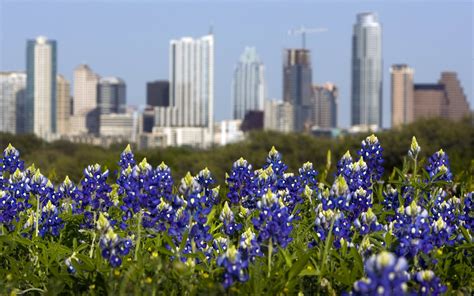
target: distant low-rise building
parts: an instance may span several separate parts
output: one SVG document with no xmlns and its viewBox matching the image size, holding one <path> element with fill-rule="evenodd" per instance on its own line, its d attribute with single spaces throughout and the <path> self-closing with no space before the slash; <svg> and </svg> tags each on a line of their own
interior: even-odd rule
<svg viewBox="0 0 474 296">
<path fill-rule="evenodd" d="M 277 101 L 273 100 L 268 100 L 265 102 L 264 117 L 264 129 L 267 130 L 279 131 L 280 132 L 289 133 L 294 131 L 294 108 L 292 104 L 288 102 Z"/>
<path fill-rule="evenodd" d="M 137 117 L 135 114 L 131 113 L 117 114 L 119 113 L 113 113 L 109 114 L 100 114 L 100 137 L 124 137 L 128 138 L 130 142 L 136 142 L 137 121 Z"/>
<path fill-rule="evenodd" d="M 468 102 L 460 83 L 455 72 L 442 72 L 440 80 L 437 84 L 414 84 L 414 115 L 415 119 L 437 117 L 448 118 L 452 120 L 459 120 L 470 115 L 470 110 Z"/>
<path fill-rule="evenodd" d="M 242 120 L 225 120 L 216 123 L 215 128 L 214 139 L 214 143 L 222 146 L 240 141 L 244 139 L 244 134 L 241 128 Z"/>
</svg>

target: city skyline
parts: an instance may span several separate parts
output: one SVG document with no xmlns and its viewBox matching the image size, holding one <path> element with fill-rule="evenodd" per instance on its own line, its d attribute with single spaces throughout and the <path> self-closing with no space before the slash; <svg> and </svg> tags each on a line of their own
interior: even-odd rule
<svg viewBox="0 0 474 296">
<path fill-rule="evenodd" d="M 352 25 L 356 13 L 369 10 L 376 12 L 383 27 L 384 35 L 383 56 L 384 98 L 384 127 L 390 126 L 390 83 L 389 66 L 396 63 L 407 63 L 417 71 L 417 82 L 436 81 L 440 72 L 447 70 L 457 72 L 471 106 L 473 106 L 472 87 L 472 68 L 469 62 L 469 52 L 473 47 L 459 46 L 459 42 L 467 42 L 446 33 L 456 30 L 458 36 L 464 32 L 468 38 L 473 29 L 468 24 L 473 17 L 468 8 L 473 4 L 457 3 L 450 5 L 435 3 L 425 6 L 414 3 L 407 3 L 402 10 L 391 3 L 382 6 L 375 3 L 351 4 L 346 9 L 339 4 L 321 3 L 298 3 L 298 7 L 325 7 L 338 21 L 336 25 L 317 11 L 311 19 L 303 9 L 299 18 L 291 14 L 279 24 L 269 24 L 268 19 L 263 19 L 257 25 L 255 15 L 267 6 L 261 4 L 248 4 L 240 6 L 256 8 L 249 19 L 250 24 L 243 24 L 233 42 L 227 42 L 236 28 L 228 27 L 235 17 L 224 13 L 229 21 L 225 24 L 220 16 L 213 20 L 216 43 L 215 120 L 231 118 L 231 95 L 229 91 L 232 81 L 232 70 L 236 60 L 245 46 L 255 46 L 267 70 L 268 98 L 281 99 L 281 61 L 284 48 L 300 48 L 300 39 L 286 34 L 288 30 L 302 23 L 308 25 L 323 25 L 330 30 L 324 34 L 307 37 L 307 48 L 311 50 L 314 74 L 313 83 L 332 82 L 339 86 L 339 125 L 346 127 L 350 121 L 350 49 Z M 167 45 L 169 40 L 183 36 L 200 36 L 206 33 L 211 15 L 223 8 L 235 8 L 235 14 L 242 14 L 242 8 L 234 4 L 211 5 L 207 3 L 186 7 L 160 2 L 158 11 L 151 9 L 150 15 L 158 14 L 162 17 L 154 20 L 162 25 L 168 17 L 158 12 L 170 8 L 180 15 L 188 15 L 195 8 L 204 14 L 198 18 L 192 17 L 183 24 L 173 23 L 174 31 L 163 27 L 163 35 L 154 22 L 148 24 L 152 30 L 140 31 L 138 27 L 130 25 L 133 37 L 126 34 L 127 30 L 117 24 L 123 32 L 93 43 L 101 33 L 101 29 L 92 32 L 85 30 L 90 36 L 75 29 L 66 34 L 60 30 L 53 29 L 50 22 L 39 23 L 33 27 L 23 24 L 8 26 L 8 20 L 17 15 L 26 4 L 5 3 L 2 10 L 2 40 L 1 71 L 25 71 L 23 41 L 42 34 L 58 41 L 58 71 L 71 81 L 74 68 L 85 60 L 98 73 L 122 77 L 127 83 L 129 103 L 135 105 L 144 105 L 146 98 L 146 81 L 168 78 Z M 89 12 L 93 25 L 98 13 L 106 7 L 116 9 L 118 17 L 126 15 L 124 8 L 147 15 L 146 9 L 155 6 L 140 2 L 134 5 L 120 3 L 112 7 L 103 3 L 89 3 L 98 10 Z M 50 16 L 63 12 L 62 18 L 79 14 L 82 8 L 73 4 L 56 4 L 55 11 L 46 12 Z M 115 46 L 118 38 L 122 44 L 128 40 L 136 40 L 128 45 L 143 58 L 132 55 L 119 56 L 125 51 Z M 418 20 L 413 30 L 397 33 L 407 23 L 414 22 L 414 17 L 423 12 L 426 19 L 422 25 Z M 267 7 L 270 15 L 280 15 L 291 3 L 280 3 Z M 448 8 L 457 15 L 440 22 L 440 16 Z M 397 12 L 389 12 L 390 8 L 399 13 L 404 10 L 404 22 L 395 21 Z M 407 42 L 402 50 L 391 45 L 401 40 Z M 42 11 L 54 4 L 41 3 L 37 8 Z M 72 20 L 63 26 L 72 29 Z M 144 57 L 153 63 L 140 62 Z M 256 38 L 257 33 L 264 37 L 261 41 Z M 115 59 L 115 64 L 105 65 Z M 77 48 L 77 42 L 85 45 Z M 104 55 L 104 51 L 110 52 L 110 56 Z M 104 40 L 110 45 L 104 47 Z M 32 22 L 37 16 L 31 15 Z M 14 41 L 26 37 L 20 42 Z M 28 3 L 29 7 L 36 4 Z"/>
</svg>

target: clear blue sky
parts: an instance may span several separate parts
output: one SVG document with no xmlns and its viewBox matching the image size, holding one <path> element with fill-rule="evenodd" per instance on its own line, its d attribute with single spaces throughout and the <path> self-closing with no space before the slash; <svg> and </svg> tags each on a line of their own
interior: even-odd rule
<svg viewBox="0 0 474 296">
<path fill-rule="evenodd" d="M 58 70 L 71 81 L 74 69 L 79 63 L 86 62 L 98 73 L 103 76 L 113 75 L 124 78 L 127 84 L 127 100 L 130 105 L 144 105 L 146 98 L 146 81 L 168 78 L 168 54 L 169 40 L 186 36 L 198 37 L 207 33 L 213 23 L 216 42 L 215 49 L 215 118 L 219 120 L 231 117 L 231 83 L 234 66 L 245 46 L 255 46 L 266 67 L 266 77 L 269 97 L 279 99 L 282 95 L 282 52 L 284 48 L 300 46 L 300 38 L 287 35 L 288 30 L 303 25 L 310 27 L 327 27 L 329 32 L 308 36 L 307 47 L 312 50 L 313 82 L 320 83 L 331 81 L 338 85 L 340 90 L 339 111 L 339 125 L 348 126 L 350 121 L 350 63 L 352 26 L 359 11 L 376 11 L 383 26 L 384 98 L 384 127 L 390 126 L 390 85 L 389 66 L 395 63 L 406 63 L 415 68 L 415 82 L 436 82 L 442 70 L 452 70 L 458 73 L 472 109 L 474 105 L 473 92 L 474 78 L 473 3 L 469 1 L 290 1 L 284 2 L 268 1 L 252 2 L 248 1 L 216 2 L 108 1 L 24 1 L 0 0 L 0 70 L 25 70 L 25 53 L 26 39 L 42 35 L 58 40 Z"/>
</svg>

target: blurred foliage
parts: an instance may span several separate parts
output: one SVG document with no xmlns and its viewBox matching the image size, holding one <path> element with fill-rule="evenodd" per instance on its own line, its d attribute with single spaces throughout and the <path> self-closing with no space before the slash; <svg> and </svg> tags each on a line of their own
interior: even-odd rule
<svg viewBox="0 0 474 296">
<path fill-rule="evenodd" d="M 262 166 L 269 150 L 274 146 L 281 152 L 291 171 L 296 171 L 305 161 L 311 161 L 321 173 L 324 169 L 328 150 L 331 150 L 332 169 L 339 158 L 349 149 L 354 157 L 360 143 L 369 133 L 364 133 L 342 136 L 335 139 L 322 138 L 304 134 L 287 134 L 259 131 L 250 133 L 245 141 L 221 147 L 204 150 L 182 147 L 158 148 L 133 152 L 138 160 L 146 157 L 148 162 L 155 166 L 163 161 L 172 168 L 174 178 L 182 178 L 189 169 L 194 175 L 206 166 L 212 171 L 218 182 L 222 182 L 226 172 L 230 171 L 232 162 L 243 156 L 256 167 Z M 469 170 L 474 158 L 474 124 L 468 119 L 458 122 L 454 122 L 443 119 L 427 119 L 399 128 L 376 133 L 384 149 L 385 168 L 401 167 L 412 137 L 416 136 L 422 149 L 421 156 L 427 157 L 441 148 L 448 153 L 454 175 Z M 4 148 L 10 143 L 19 150 L 27 165 L 33 163 L 55 182 L 60 181 L 67 175 L 76 182 L 81 179 L 83 170 L 87 165 L 97 163 L 104 165 L 113 172 L 117 169 L 117 159 L 127 143 L 113 145 L 107 149 L 96 146 L 59 141 L 48 143 L 30 135 L 0 134 L 0 148 Z"/>
</svg>

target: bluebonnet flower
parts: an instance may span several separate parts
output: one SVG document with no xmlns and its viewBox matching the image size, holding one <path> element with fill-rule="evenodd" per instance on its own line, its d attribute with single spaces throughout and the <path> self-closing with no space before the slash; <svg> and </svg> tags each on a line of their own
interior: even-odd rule
<svg viewBox="0 0 474 296">
<path fill-rule="evenodd" d="M 412 159 L 416 160 L 418 155 L 421 150 L 421 148 L 418 144 L 416 137 L 413 136 L 410 148 L 408 152 L 408 154 Z"/>
<path fill-rule="evenodd" d="M 362 141 L 362 146 L 358 153 L 364 160 L 367 164 L 370 176 L 372 181 L 376 181 L 380 179 L 384 172 L 383 163 L 384 161 L 382 155 L 383 149 L 380 144 L 378 138 L 373 134 Z"/>
<path fill-rule="evenodd" d="M 224 268 L 224 280 L 223 285 L 225 289 L 229 288 L 235 281 L 243 282 L 247 281 L 249 277 L 247 269 L 248 269 L 248 260 L 243 260 L 240 252 L 235 246 L 231 245 L 227 250 L 226 253 L 218 257 L 217 261 L 217 265 Z"/>
<path fill-rule="evenodd" d="M 282 178 L 277 179 L 276 188 L 272 186 L 271 190 L 284 192 L 287 193 L 283 195 L 283 200 L 285 204 L 289 209 L 292 213 L 296 205 L 303 202 L 302 194 L 305 187 L 302 187 L 302 183 L 300 182 L 299 177 L 297 177 L 292 173 L 285 173 Z M 317 186 L 316 189 L 317 191 Z"/>
<path fill-rule="evenodd" d="M 450 239 L 453 234 L 452 227 L 451 227 L 444 221 L 442 217 L 439 217 L 437 220 L 432 222 L 432 226 L 431 227 L 432 229 L 431 242 L 434 246 L 439 247 L 452 245 L 454 244 L 454 240 Z"/>
<path fill-rule="evenodd" d="M 318 180 L 317 182 L 318 171 L 313 168 L 313 164 L 311 162 L 307 162 L 303 164 L 303 165 L 299 170 L 299 178 L 298 178 L 301 187 L 305 187 L 307 185 L 313 190 L 317 190 Z"/>
<path fill-rule="evenodd" d="M 349 179 L 352 171 L 351 168 L 353 161 L 352 157 L 349 151 L 346 151 L 346 152 L 338 162 L 337 164 L 336 177 L 342 175 L 344 178 Z"/>
<path fill-rule="evenodd" d="M 101 234 L 100 239 L 100 245 L 102 257 L 107 260 L 112 267 L 116 268 L 120 266 L 122 262 L 122 258 L 121 257 L 125 256 L 129 253 L 132 246 L 132 241 L 129 239 L 122 239 L 119 235 L 115 233 L 112 226 L 106 217 L 100 212 L 98 220 L 97 227 Z"/>
<path fill-rule="evenodd" d="M 3 157 L 0 161 L 0 174 L 1 176 L 1 172 L 8 172 L 12 174 L 18 169 L 22 171 L 24 170 L 24 161 L 21 160 L 19 151 L 10 144 L 9 144 L 7 148 L 3 151 Z"/>
<path fill-rule="evenodd" d="M 16 199 L 18 203 L 18 211 L 22 211 L 33 206 L 29 202 L 30 193 L 32 189 L 31 190 L 30 183 L 30 179 L 25 172 L 23 172 L 18 169 L 10 176 L 7 189 L 11 193 L 12 197 Z"/>
<path fill-rule="evenodd" d="M 64 182 L 59 185 L 57 194 L 59 198 L 62 202 L 62 206 L 63 210 L 67 210 L 71 209 L 71 212 L 75 214 L 80 212 L 82 200 L 80 196 L 81 192 L 69 178 L 70 177 L 66 176 Z"/>
<path fill-rule="evenodd" d="M 399 208 L 400 204 L 399 197 L 399 193 L 397 189 L 392 187 L 389 183 L 386 189 L 383 193 L 383 197 L 382 204 L 385 210 L 391 211 L 389 210 L 395 211 Z M 389 222 L 392 220 L 392 216 L 387 216 Z"/>
<path fill-rule="evenodd" d="M 350 191 L 354 191 L 360 188 L 367 190 L 372 186 L 371 178 L 371 174 L 369 168 L 362 157 L 356 162 L 354 162 L 349 166 L 350 170 L 349 177 L 345 176 L 345 178 L 349 187 Z"/>
<path fill-rule="evenodd" d="M 255 234 L 251 229 L 252 228 L 248 228 L 245 232 L 243 232 L 240 238 L 239 247 L 239 249 L 244 259 L 253 262 L 255 261 L 256 257 L 262 257 L 263 253 L 261 252 L 260 247 L 257 241 L 257 238 Z"/>
<path fill-rule="evenodd" d="M 436 152 L 429 158 L 428 163 L 425 168 L 429 175 L 431 181 L 436 181 L 440 180 L 445 181 L 452 181 L 453 177 L 450 169 L 450 165 L 448 155 L 441 149 L 437 152 Z"/>
<path fill-rule="evenodd" d="M 394 254 L 384 251 L 377 255 L 373 255 L 364 263 L 364 269 L 367 277 L 355 282 L 352 291 L 354 295 L 408 295 L 408 287 L 407 282 L 409 281 L 410 277 L 407 271 L 408 267 L 407 260 L 403 257 L 397 258 Z"/>
<path fill-rule="evenodd" d="M 258 217 L 252 219 L 255 228 L 258 229 L 258 241 L 261 243 L 271 240 L 272 244 L 280 246 L 284 248 L 293 240 L 290 235 L 293 228 L 292 223 L 295 218 L 289 211 L 288 207 L 284 204 L 283 199 L 285 192 L 278 192 L 278 195 L 273 193 L 270 189 L 267 192 L 257 204 L 259 211 Z"/>
<path fill-rule="evenodd" d="M 415 278 L 416 282 L 419 283 L 419 287 L 418 294 L 421 295 L 426 296 L 430 295 L 435 296 L 444 294 L 447 290 L 447 287 L 441 283 L 441 280 L 436 276 L 432 270 L 423 270 L 416 273 Z"/>
<path fill-rule="evenodd" d="M 149 193 L 149 179 L 152 178 L 153 172 L 152 166 L 147 161 L 145 157 L 139 164 L 134 166 L 132 170 L 130 165 L 125 169 L 121 171 L 119 178 L 116 183 L 120 186 L 117 193 L 123 196 L 121 208 L 123 214 L 121 228 L 126 228 L 125 222 L 130 219 L 136 214 L 147 208 L 149 205 L 148 199 L 152 197 Z"/>
<path fill-rule="evenodd" d="M 277 178 L 272 168 L 272 165 L 270 165 L 265 169 L 259 169 L 254 172 L 255 176 L 252 181 L 252 183 L 250 186 L 250 194 L 245 196 L 241 196 L 241 202 L 242 206 L 250 210 L 254 210 L 257 206 L 257 203 L 267 191 L 272 189 Z"/>
<path fill-rule="evenodd" d="M 54 188 L 52 184 L 49 179 L 42 175 L 38 168 L 35 173 L 31 179 L 30 184 L 31 189 L 30 193 L 39 197 L 41 205 L 46 205 L 49 200 L 56 206 L 60 205 L 59 204 L 59 195 L 55 193 Z"/>
<path fill-rule="evenodd" d="M 240 231 L 242 227 L 242 225 L 238 223 L 235 222 L 234 215 L 227 202 L 227 200 L 224 204 L 223 208 L 220 215 L 220 219 L 223 223 L 223 230 L 226 235 L 232 236 L 236 231 Z"/>
<path fill-rule="evenodd" d="M 266 168 L 272 165 L 272 169 L 277 176 L 282 176 L 286 171 L 288 167 L 287 166 L 282 160 L 281 154 L 276 150 L 274 146 L 273 146 L 268 154 L 264 168 Z"/>
<path fill-rule="evenodd" d="M 58 216 L 59 212 L 56 206 L 49 199 L 46 205 L 42 209 L 42 211 L 39 226 L 39 235 L 44 238 L 47 234 L 51 234 L 53 236 L 59 236 L 60 231 L 64 226 L 63 220 Z"/>
<path fill-rule="evenodd" d="M 129 166 L 134 167 L 136 164 L 136 162 L 130 146 L 131 145 L 127 145 L 125 149 L 123 151 L 120 156 L 119 165 L 122 170 L 126 169 Z"/>
<path fill-rule="evenodd" d="M 64 261 L 67 268 L 68 273 L 73 274 L 77 273 L 76 272 L 76 270 L 72 263 L 71 257 L 69 257 L 64 260 L 66 261 Z"/>
<path fill-rule="evenodd" d="M 94 165 L 89 165 L 84 171 L 84 177 L 81 182 L 82 188 L 82 204 L 83 208 L 90 205 L 92 210 L 97 211 L 106 212 L 113 204 L 109 196 L 111 188 L 106 182 L 109 172 L 108 170 L 103 172 L 101 167 L 98 163 Z"/>
<path fill-rule="evenodd" d="M 227 196 L 232 204 L 236 204 L 240 202 L 241 199 L 246 197 L 252 194 L 250 185 L 254 176 L 252 169 L 252 165 L 248 163 L 245 159 L 241 158 L 234 162 L 232 168 L 230 175 L 226 175 L 226 183 L 229 189 Z"/>
<path fill-rule="evenodd" d="M 459 217 L 462 222 L 462 227 L 463 225 L 466 229 L 473 230 L 474 228 L 474 216 L 472 210 L 474 206 L 474 192 L 468 192 L 463 199 L 461 207 L 461 213 Z"/>
<path fill-rule="evenodd" d="M 397 216 L 393 222 L 393 233 L 398 238 L 399 246 L 396 251 L 398 255 L 405 256 L 411 258 L 421 252 L 427 253 L 433 249 L 433 245 L 431 241 L 430 230 L 430 219 L 426 210 L 417 205 L 414 200 L 408 207 L 400 207 L 397 211 Z"/>
<path fill-rule="evenodd" d="M 211 174 L 211 173 L 207 167 L 205 169 L 201 170 L 195 178 L 197 183 L 201 186 L 201 202 L 203 202 L 204 203 L 206 207 L 212 207 L 212 206 L 217 204 L 218 202 L 218 195 L 216 195 L 213 191 L 211 187 L 215 184 L 215 181 Z"/>
<path fill-rule="evenodd" d="M 0 227 L 5 226 L 9 232 L 14 229 L 13 221 L 18 221 L 18 207 L 16 199 L 7 191 L 0 190 Z M 3 233 L 3 228 L 2 231 Z"/>
<path fill-rule="evenodd" d="M 357 230 L 359 230 L 359 234 L 364 235 L 368 234 L 369 233 L 380 231 L 382 230 L 382 226 L 378 223 L 376 215 L 372 212 L 371 208 L 370 208 L 365 212 L 361 213 L 360 217 L 355 220 L 354 224 Z"/>
</svg>

